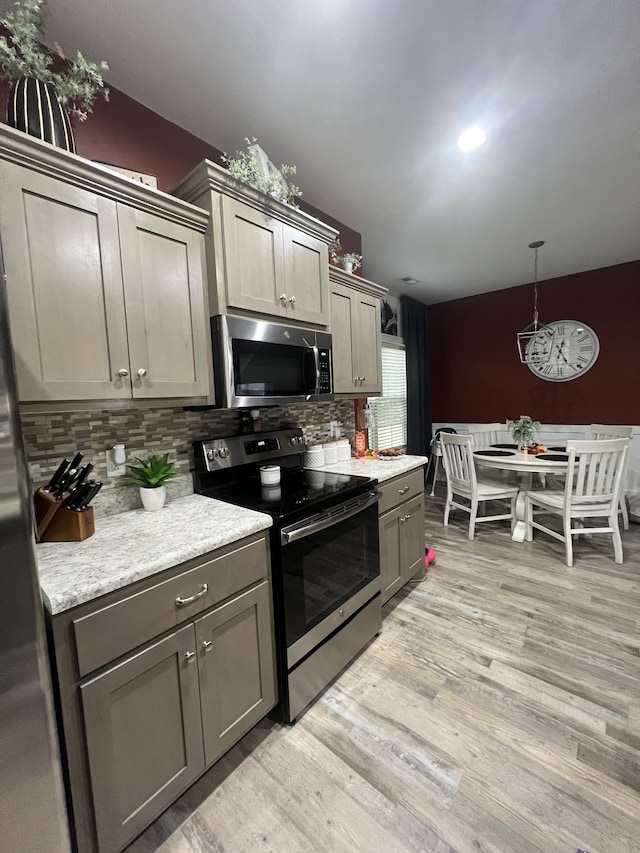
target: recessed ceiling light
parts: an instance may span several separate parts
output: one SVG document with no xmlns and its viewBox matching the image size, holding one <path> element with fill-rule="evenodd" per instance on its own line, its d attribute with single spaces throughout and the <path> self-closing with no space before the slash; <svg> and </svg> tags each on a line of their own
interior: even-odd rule
<svg viewBox="0 0 640 853">
<path fill-rule="evenodd" d="M 461 151 L 470 151 L 475 149 L 482 145 L 486 139 L 486 134 L 480 126 L 475 125 L 468 128 L 461 133 L 456 144 Z"/>
<path fill-rule="evenodd" d="M 400 279 L 408 285 L 413 285 L 419 283 L 419 280 L 409 276 Z"/>
</svg>

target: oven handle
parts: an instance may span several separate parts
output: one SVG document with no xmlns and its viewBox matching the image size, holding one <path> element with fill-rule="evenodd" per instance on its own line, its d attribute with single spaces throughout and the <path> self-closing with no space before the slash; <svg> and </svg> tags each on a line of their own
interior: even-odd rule
<svg viewBox="0 0 640 853">
<path fill-rule="evenodd" d="M 293 525 L 289 528 L 281 530 L 281 545 L 286 545 L 332 526 L 339 522 L 347 519 L 366 509 L 378 501 L 381 497 L 378 492 L 369 492 L 353 504 L 348 501 L 344 504 L 334 508 L 314 519 L 309 523 L 301 526 Z"/>
</svg>

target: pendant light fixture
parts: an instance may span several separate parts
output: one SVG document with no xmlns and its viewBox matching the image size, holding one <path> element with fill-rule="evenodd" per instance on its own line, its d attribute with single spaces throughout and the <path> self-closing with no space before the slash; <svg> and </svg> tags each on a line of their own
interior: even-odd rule
<svg viewBox="0 0 640 853">
<path fill-rule="evenodd" d="M 538 250 L 546 241 L 535 241 L 529 244 L 529 248 L 534 249 L 534 304 L 533 321 L 524 329 L 517 333 L 517 345 L 521 363 L 540 365 L 549 361 L 551 337 L 547 326 L 538 321 Z"/>
</svg>

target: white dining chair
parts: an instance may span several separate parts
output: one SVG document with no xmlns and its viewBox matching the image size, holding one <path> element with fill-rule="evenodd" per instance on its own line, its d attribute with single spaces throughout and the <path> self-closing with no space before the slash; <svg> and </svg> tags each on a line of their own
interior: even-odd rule
<svg viewBox="0 0 640 853">
<path fill-rule="evenodd" d="M 616 425 L 591 424 L 591 432 L 594 440 L 607 440 L 619 438 L 626 438 L 631 439 L 633 434 L 633 427 L 629 426 Z M 619 510 L 622 514 L 623 522 L 623 529 L 629 530 L 629 518 L 626 499 L 625 483 L 626 481 L 626 465 L 622 475 L 619 502 Z M 627 465 L 628 463 L 629 453 L 627 456 Z"/>
<path fill-rule="evenodd" d="M 503 434 L 506 432 L 506 425 L 498 423 L 489 423 L 485 424 L 468 424 L 468 433 L 474 437 L 474 445 L 476 450 L 489 448 L 491 446 L 505 441 Z"/>
<path fill-rule="evenodd" d="M 527 491 L 525 495 L 526 517 L 526 540 L 533 541 L 533 529 L 540 530 L 565 543 L 566 563 L 570 568 L 573 564 L 573 536 L 611 533 L 613 538 L 615 562 L 619 564 L 623 563 L 623 551 L 618 519 L 618 505 L 620 485 L 628 451 L 629 439 L 617 439 L 606 441 L 567 441 L 567 450 L 569 458 L 564 491 Z M 534 509 L 561 517 L 563 533 L 551 528 L 534 519 Z M 606 519 L 606 526 L 596 527 L 584 527 L 584 520 L 595 519 Z"/>
<path fill-rule="evenodd" d="M 470 514 L 469 523 L 468 538 L 473 541 L 476 523 L 491 521 L 510 520 L 512 532 L 516 521 L 516 502 L 519 488 L 495 482 L 488 482 L 478 478 L 473 457 L 474 443 L 473 437 L 466 435 L 457 435 L 442 433 L 440 439 L 447 482 L 447 493 L 444 516 L 444 526 L 448 525 L 450 512 L 453 508 L 462 510 Z M 478 515 L 479 503 L 493 500 L 506 500 L 510 502 L 510 509 L 509 513 L 490 515 Z M 455 495 L 467 500 L 469 505 L 454 500 Z"/>
</svg>

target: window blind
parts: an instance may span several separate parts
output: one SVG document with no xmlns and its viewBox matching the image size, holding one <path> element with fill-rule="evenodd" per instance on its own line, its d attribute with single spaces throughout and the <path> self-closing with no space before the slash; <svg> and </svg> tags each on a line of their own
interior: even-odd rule
<svg viewBox="0 0 640 853">
<path fill-rule="evenodd" d="M 379 450 L 406 445 L 406 427 L 407 421 L 406 410 L 406 362 L 404 348 L 392 347 L 382 345 L 382 396 L 368 399 L 368 403 L 372 416 L 369 431 L 369 442 L 372 449 Z"/>
</svg>

